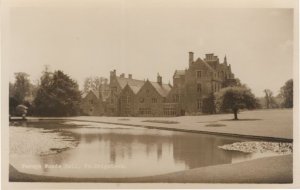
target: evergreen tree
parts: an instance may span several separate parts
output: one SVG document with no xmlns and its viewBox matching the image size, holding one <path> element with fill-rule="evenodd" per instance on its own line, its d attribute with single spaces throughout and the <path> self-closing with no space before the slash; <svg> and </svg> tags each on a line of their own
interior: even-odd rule
<svg viewBox="0 0 300 190">
<path fill-rule="evenodd" d="M 46 70 L 43 74 L 39 88 L 38 88 L 36 97 L 34 101 L 36 114 L 42 116 L 73 116 L 79 114 L 79 105 L 81 97 L 80 90 L 79 92 L 78 84 L 68 76 L 61 71 L 55 71 L 53 74 Z"/>
</svg>

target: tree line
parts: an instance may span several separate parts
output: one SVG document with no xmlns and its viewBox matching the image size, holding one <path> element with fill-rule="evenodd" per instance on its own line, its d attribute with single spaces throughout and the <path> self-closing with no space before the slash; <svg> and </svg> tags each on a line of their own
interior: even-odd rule
<svg viewBox="0 0 300 190">
<path fill-rule="evenodd" d="M 238 83 L 233 86 L 232 85 L 222 89 L 218 92 L 212 93 L 206 98 L 204 98 L 203 103 L 202 112 L 209 114 L 221 113 L 232 112 L 234 115 L 234 119 L 237 120 L 238 118 L 238 112 L 242 109 L 249 109 L 247 110 L 256 109 L 260 109 L 264 108 L 268 109 L 275 108 L 293 108 L 293 79 L 289 79 L 280 89 L 280 93 L 275 98 L 272 91 L 268 89 L 264 89 L 265 97 L 261 98 L 257 98 L 245 84 L 241 84 L 238 79 Z"/>
<path fill-rule="evenodd" d="M 15 73 L 15 82 L 9 84 L 9 114 L 14 115 L 18 114 L 17 105 L 21 104 L 28 107 L 28 115 L 43 116 L 74 116 L 80 114 L 80 109 L 81 93 L 78 86 L 77 82 L 59 70 L 52 72 L 46 67 L 42 74 L 38 84 L 34 85 L 30 82 L 28 74 L 24 73 Z"/>
<path fill-rule="evenodd" d="M 90 90 L 98 91 L 102 83 L 107 83 L 107 79 L 100 77 L 89 77 L 85 79 L 82 93 L 79 89 L 78 83 L 73 79 L 62 71 L 59 70 L 52 72 L 46 66 L 37 84 L 32 84 L 29 79 L 29 75 L 23 72 L 15 73 L 15 79 L 14 83 L 9 82 L 9 115 L 16 115 L 18 111 L 17 107 L 20 105 L 25 105 L 28 109 L 27 115 L 42 116 L 73 116 L 80 115 L 81 94 Z M 273 108 L 293 108 L 293 81 L 291 78 L 282 86 L 278 95 L 274 98 L 273 94 L 269 89 L 264 90 L 265 95 L 263 103 L 262 103 L 261 99 L 255 97 L 250 88 L 238 82 L 236 85 L 227 87 L 222 89 L 219 92 L 213 93 L 203 100 L 202 112 L 210 114 L 228 112 L 232 112 L 234 115 L 234 119 L 238 119 L 237 113 L 242 109 Z M 276 98 L 281 100 L 278 104 Z"/>
</svg>

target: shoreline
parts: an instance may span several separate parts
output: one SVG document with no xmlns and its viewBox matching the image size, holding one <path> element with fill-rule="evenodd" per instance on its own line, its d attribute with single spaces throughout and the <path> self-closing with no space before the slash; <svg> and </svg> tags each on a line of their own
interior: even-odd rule
<svg viewBox="0 0 300 190">
<path fill-rule="evenodd" d="M 186 116 L 174 118 L 150 118 L 164 123 L 155 122 L 149 123 L 144 122 L 147 118 L 119 117 L 95 117 L 91 116 L 69 117 L 28 117 L 26 121 L 60 120 L 67 121 L 90 122 L 117 125 L 147 128 L 154 129 L 195 133 L 225 136 L 269 141 L 274 142 L 284 142 L 293 143 L 292 130 L 292 110 L 269 110 L 267 111 L 251 111 L 241 113 L 241 120 L 237 121 L 233 121 L 229 119 L 230 115 L 197 116 Z M 24 173 L 18 171 L 10 165 L 9 180 L 16 182 L 96 182 L 119 183 L 207 183 L 293 183 L 293 154 L 260 158 L 238 163 L 209 166 L 160 175 L 143 177 L 123 178 L 73 178 L 44 176 Z M 207 127 L 207 123 L 216 125 L 225 124 L 220 127 Z"/>
<path fill-rule="evenodd" d="M 150 125 L 129 124 L 125 123 L 118 122 L 114 122 L 96 121 L 83 119 L 69 118 L 64 117 L 60 118 L 57 117 L 53 118 L 49 117 L 45 118 L 46 117 L 36 118 L 32 118 L 28 117 L 26 121 L 33 121 L 54 120 L 61 120 L 70 121 L 87 122 L 98 123 L 109 124 L 125 126 L 138 127 L 153 129 L 165 130 L 182 132 L 195 133 L 202 134 L 217 135 L 231 137 L 246 138 L 248 139 L 263 140 L 275 142 L 282 142 L 293 143 L 293 139 L 274 137 L 263 136 L 253 135 L 249 135 L 230 133 L 226 133 L 211 131 L 195 130 L 185 129 L 181 129 L 169 127 L 156 126 Z"/>
</svg>

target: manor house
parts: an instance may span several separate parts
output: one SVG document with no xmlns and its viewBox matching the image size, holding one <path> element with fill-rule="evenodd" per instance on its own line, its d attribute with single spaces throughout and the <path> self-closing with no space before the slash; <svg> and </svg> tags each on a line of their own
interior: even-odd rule
<svg viewBox="0 0 300 190">
<path fill-rule="evenodd" d="M 115 70 L 111 71 L 109 83 L 105 86 L 106 92 L 105 98 L 103 95 L 103 90 L 96 92 L 91 91 L 88 94 L 84 95 L 81 107 L 84 113 L 88 115 L 126 116 L 177 116 L 202 112 L 203 104 L 204 100 L 213 93 L 217 92 L 222 88 L 236 84 L 236 80 L 231 70 L 231 65 L 227 63 L 227 59 L 225 55 L 223 62 L 221 63 L 218 57 L 213 54 L 206 54 L 204 59 L 198 58 L 194 60 L 194 53 L 189 51 L 188 64 L 188 68 L 183 70 L 176 70 L 173 75 L 173 85 L 163 83 L 162 76 L 157 74 L 157 81 L 142 80 L 134 79 L 131 73 L 126 77 L 123 73 L 118 76 Z"/>
</svg>

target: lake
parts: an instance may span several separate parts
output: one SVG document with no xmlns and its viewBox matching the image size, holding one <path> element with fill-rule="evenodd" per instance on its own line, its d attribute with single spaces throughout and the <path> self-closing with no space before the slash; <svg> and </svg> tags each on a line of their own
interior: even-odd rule
<svg viewBox="0 0 300 190">
<path fill-rule="evenodd" d="M 218 148 L 220 146 L 237 142 L 247 141 L 247 139 L 204 134 L 200 134 L 153 129 L 87 122 L 75 122 L 59 120 L 53 121 L 44 121 L 16 122 L 10 123 L 10 164 L 20 171 L 26 173 L 50 176 L 71 177 L 94 177 L 101 178 L 132 177 L 156 175 L 196 168 L 215 165 L 236 163 L 264 156 L 263 154 L 244 153 L 236 151 L 229 151 Z"/>
</svg>

